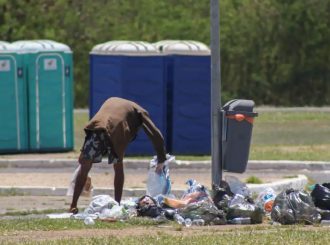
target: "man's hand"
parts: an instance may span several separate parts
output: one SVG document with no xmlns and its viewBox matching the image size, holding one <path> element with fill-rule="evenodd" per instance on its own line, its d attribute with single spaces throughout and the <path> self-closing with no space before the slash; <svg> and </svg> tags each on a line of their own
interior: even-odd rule
<svg viewBox="0 0 330 245">
<path fill-rule="evenodd" d="M 164 167 L 164 163 L 158 163 L 156 166 L 155 172 L 160 175 L 162 172 Z"/>
</svg>

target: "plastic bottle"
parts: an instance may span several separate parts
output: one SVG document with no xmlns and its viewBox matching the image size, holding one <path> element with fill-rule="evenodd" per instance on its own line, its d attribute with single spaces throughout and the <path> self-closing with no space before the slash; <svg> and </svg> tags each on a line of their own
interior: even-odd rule
<svg viewBox="0 0 330 245">
<path fill-rule="evenodd" d="M 192 220 L 190 218 L 186 218 L 188 219 L 185 219 L 185 225 L 186 227 L 190 227 L 192 224 Z"/>
<path fill-rule="evenodd" d="M 251 218 L 249 217 L 237 217 L 239 218 L 235 218 L 229 221 L 230 224 L 251 224 Z"/>
<path fill-rule="evenodd" d="M 174 216 L 174 220 L 179 224 L 181 225 L 185 225 L 185 221 L 183 217 L 180 215 L 176 213 Z"/>
<path fill-rule="evenodd" d="M 192 221 L 192 225 L 199 226 L 204 226 L 205 225 L 205 221 L 202 219 L 195 219 Z"/>
<path fill-rule="evenodd" d="M 84 223 L 87 225 L 94 225 L 95 224 L 94 220 L 90 217 L 89 216 L 84 219 Z"/>
<path fill-rule="evenodd" d="M 269 214 L 272 210 L 272 209 L 276 195 L 275 191 L 271 188 L 267 188 L 263 191 L 261 192 L 257 198 L 256 204 L 261 208 L 262 208 Z"/>
</svg>

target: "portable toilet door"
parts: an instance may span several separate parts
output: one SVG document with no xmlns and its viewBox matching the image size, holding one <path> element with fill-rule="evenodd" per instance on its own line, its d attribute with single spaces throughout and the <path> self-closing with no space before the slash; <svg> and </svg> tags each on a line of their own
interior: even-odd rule
<svg viewBox="0 0 330 245">
<path fill-rule="evenodd" d="M 13 43 L 17 46 L 24 52 L 25 65 L 28 76 L 29 123 L 30 151 L 44 152 L 51 151 L 67 151 L 73 149 L 73 111 L 72 66 L 72 53 L 69 47 L 63 44 L 48 40 L 34 40 L 32 41 L 20 41 Z"/>
<path fill-rule="evenodd" d="M 0 42 L 0 116 L 1 120 L 0 121 L 0 153 L 19 152 L 23 152 L 27 151 L 28 145 L 27 118 L 26 84 L 23 77 L 22 64 L 22 58 L 17 49 L 12 45 L 6 42 Z"/>
<path fill-rule="evenodd" d="M 165 55 L 166 71 L 166 76 L 168 95 L 168 133 L 170 141 L 170 151 L 174 154 L 210 154 L 211 148 L 211 114 L 210 103 L 211 89 L 210 50 L 205 44 L 196 41 L 170 40 L 165 40 L 153 44 Z"/>
<path fill-rule="evenodd" d="M 155 47 L 150 43 L 139 41 L 111 41 L 105 43 L 96 45 L 92 50 L 90 54 L 90 117 L 93 117 L 104 101 L 110 97 L 120 97 L 131 100 L 137 103 L 147 110 L 156 126 L 160 129 L 164 137 L 166 137 L 166 84 L 164 78 L 164 67 L 163 58 Z M 155 154 L 152 144 L 141 128 L 136 138 L 128 147 L 126 151 L 126 155 L 146 155 Z"/>
</svg>

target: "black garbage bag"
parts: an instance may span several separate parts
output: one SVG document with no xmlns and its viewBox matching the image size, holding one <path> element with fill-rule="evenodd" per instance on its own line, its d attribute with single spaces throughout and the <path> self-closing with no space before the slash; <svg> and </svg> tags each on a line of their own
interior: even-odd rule
<svg viewBox="0 0 330 245">
<path fill-rule="evenodd" d="M 230 220 L 238 218 L 250 218 L 251 222 L 251 224 L 257 224 L 262 223 L 264 215 L 264 210 L 261 208 L 255 205 L 252 199 L 248 197 L 245 197 L 239 194 L 236 194 L 228 203 L 228 207 L 226 211 L 227 213 L 227 217 L 226 215 L 227 220 Z"/>
<path fill-rule="evenodd" d="M 330 210 L 320 209 L 321 208 L 316 208 L 317 212 L 319 212 L 321 216 L 321 220 L 330 220 Z"/>
<path fill-rule="evenodd" d="M 148 195 L 145 195 L 138 199 L 136 208 L 137 210 L 137 216 L 145 216 L 153 218 L 158 217 L 162 212 L 162 208 L 158 206 L 158 204 L 156 200 L 152 197 Z"/>
<path fill-rule="evenodd" d="M 229 186 L 227 182 L 222 180 L 220 183 L 220 186 L 218 185 L 213 184 L 212 200 L 218 209 L 223 209 L 228 207 L 228 200 L 230 200 L 233 195 L 234 197 L 234 195 L 231 191 Z"/>
<path fill-rule="evenodd" d="M 307 192 L 298 190 L 288 189 L 288 190 L 281 192 L 276 198 L 274 202 L 273 207 L 271 214 L 272 220 L 278 222 L 282 224 L 293 224 L 300 223 L 311 224 L 320 222 L 321 217 L 313 203 L 311 196 Z"/>
<path fill-rule="evenodd" d="M 323 183 L 322 185 L 316 184 L 312 192 L 311 193 L 315 206 L 321 209 L 330 210 L 330 188 L 329 190 L 330 183 Z"/>
<path fill-rule="evenodd" d="M 217 208 L 212 201 L 206 199 L 200 201 L 188 204 L 185 208 L 178 209 L 178 213 L 183 217 L 186 219 L 189 218 L 192 220 L 203 219 L 205 223 L 206 224 L 219 225 L 223 225 L 227 223 L 224 211 Z"/>
</svg>

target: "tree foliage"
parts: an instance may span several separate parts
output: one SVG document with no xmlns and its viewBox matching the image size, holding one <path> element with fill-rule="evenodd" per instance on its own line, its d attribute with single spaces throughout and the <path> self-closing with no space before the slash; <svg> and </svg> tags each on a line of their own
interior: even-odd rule
<svg viewBox="0 0 330 245">
<path fill-rule="evenodd" d="M 234 98 L 247 98 L 255 100 L 259 104 L 286 105 L 321 105 L 330 104 L 330 0 L 220 0 L 220 24 L 222 87 L 223 101 Z M 86 107 L 88 103 L 89 71 L 89 53 L 94 45 L 111 40 L 141 40 L 152 42 L 167 39 L 187 39 L 200 41 L 209 44 L 210 34 L 209 1 L 202 0 L 48 0 L 0 0 L 0 40 L 10 41 L 34 39 L 50 39 L 65 43 L 73 49 L 75 66 L 75 107 Z"/>
</svg>

